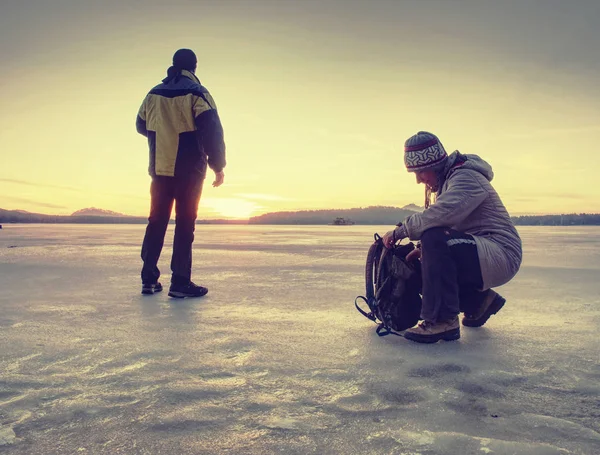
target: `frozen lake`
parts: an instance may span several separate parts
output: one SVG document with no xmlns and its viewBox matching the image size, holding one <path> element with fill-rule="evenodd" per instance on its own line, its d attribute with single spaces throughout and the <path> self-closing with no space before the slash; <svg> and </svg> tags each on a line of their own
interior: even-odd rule
<svg viewBox="0 0 600 455">
<path fill-rule="evenodd" d="M 386 226 L 197 226 L 193 278 L 210 289 L 205 299 L 171 300 L 166 293 L 140 296 L 140 247 L 145 225 L 9 225 L 0 233 L 0 453 L 9 455 L 56 454 L 362 454 L 433 455 L 499 454 L 506 455 L 600 454 L 600 227 L 521 227 L 525 262 L 515 280 L 500 289 L 508 304 L 481 329 L 462 328 L 460 341 L 421 345 L 393 336 L 378 338 L 374 324 L 358 314 L 352 305 L 356 295 L 364 293 L 364 260 L 374 232 L 385 233 Z M 161 260 L 162 282 L 168 285 L 172 225 Z"/>
</svg>

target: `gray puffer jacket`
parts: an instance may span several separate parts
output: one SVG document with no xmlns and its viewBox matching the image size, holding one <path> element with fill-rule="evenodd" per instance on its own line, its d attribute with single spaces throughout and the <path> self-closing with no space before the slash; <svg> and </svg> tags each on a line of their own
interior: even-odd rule
<svg viewBox="0 0 600 455">
<path fill-rule="evenodd" d="M 431 228 L 445 226 L 472 235 L 476 242 L 483 280 L 483 289 L 499 286 L 506 283 L 516 275 L 522 260 L 522 246 L 520 237 L 510 218 L 508 213 L 497 193 L 490 183 L 493 177 L 492 167 L 477 155 L 465 155 L 455 151 L 449 157 L 448 162 L 443 173 L 444 179 L 437 194 L 436 202 L 422 212 L 411 215 L 405 219 L 403 223 L 411 240 L 419 240 L 424 232 Z"/>
</svg>

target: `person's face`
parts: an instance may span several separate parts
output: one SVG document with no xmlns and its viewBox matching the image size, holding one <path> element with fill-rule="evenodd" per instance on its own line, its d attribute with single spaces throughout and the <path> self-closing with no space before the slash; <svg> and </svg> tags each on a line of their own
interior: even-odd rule
<svg viewBox="0 0 600 455">
<path fill-rule="evenodd" d="M 430 187 L 433 191 L 437 191 L 437 187 L 438 181 L 436 173 L 431 170 L 427 169 L 425 170 L 416 172 L 416 181 L 418 184 L 422 183 Z"/>
</svg>

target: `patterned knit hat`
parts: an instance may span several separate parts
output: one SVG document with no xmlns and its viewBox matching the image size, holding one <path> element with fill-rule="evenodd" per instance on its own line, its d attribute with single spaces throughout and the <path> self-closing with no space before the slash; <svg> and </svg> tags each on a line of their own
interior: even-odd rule
<svg viewBox="0 0 600 455">
<path fill-rule="evenodd" d="M 406 140 L 404 148 L 405 152 L 404 159 L 406 167 L 409 172 L 416 172 L 435 167 L 443 163 L 447 160 L 448 156 L 442 144 L 434 134 L 425 131 L 421 131 Z"/>
</svg>

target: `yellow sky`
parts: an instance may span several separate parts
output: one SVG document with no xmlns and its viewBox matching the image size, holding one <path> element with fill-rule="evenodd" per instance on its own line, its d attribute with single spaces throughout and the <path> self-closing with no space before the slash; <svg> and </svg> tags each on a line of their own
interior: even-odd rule
<svg viewBox="0 0 600 455">
<path fill-rule="evenodd" d="M 1 50 L 3 76 L 0 85 L 0 208 L 66 214 L 91 206 L 134 215 L 146 215 L 149 206 L 146 141 L 135 132 L 135 115 L 146 92 L 163 78 L 173 52 L 180 47 L 194 48 L 200 59 L 197 75 L 216 100 L 225 131 L 228 154 L 225 185 L 212 189 L 212 173 L 207 177 L 199 217 L 245 217 L 271 211 L 422 203 L 423 190 L 403 168 L 402 143 L 419 129 L 437 133 L 448 151 L 478 154 L 491 163 L 496 176 L 493 182 L 511 213 L 600 212 L 600 190 L 595 184 L 599 167 L 600 114 L 597 47 L 583 9 L 564 24 L 556 21 L 565 11 L 548 12 L 523 18 L 524 11 L 439 8 L 443 3 L 372 1 L 379 9 L 365 9 L 365 2 L 335 0 L 320 2 L 174 2 L 171 10 L 164 3 L 150 1 L 147 10 L 137 11 L 132 2 L 108 1 L 102 11 L 66 0 L 62 10 L 48 8 L 32 19 L 14 1 L 3 7 L 0 37 L 4 44 Z M 495 24 L 500 13 L 507 19 L 505 29 Z M 593 3 L 581 2 L 596 11 Z"/>
</svg>

